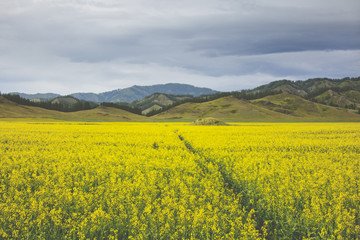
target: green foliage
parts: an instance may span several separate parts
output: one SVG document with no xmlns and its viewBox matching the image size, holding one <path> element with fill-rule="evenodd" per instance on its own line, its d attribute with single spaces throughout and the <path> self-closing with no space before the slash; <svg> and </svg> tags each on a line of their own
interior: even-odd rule
<svg viewBox="0 0 360 240">
<path fill-rule="evenodd" d="M 347 78 L 349 77 L 341 79 L 317 78 L 304 81 L 295 81 L 283 80 L 272 82 L 268 84 L 255 88 L 252 92 L 264 92 L 279 89 L 285 89 L 289 88 L 289 90 L 283 90 L 286 92 L 297 95 L 303 97 L 308 100 L 332 106 L 341 107 L 352 109 L 356 108 L 356 104 L 360 104 L 360 102 L 357 96 L 360 92 L 360 77 L 354 78 Z M 327 94 L 328 91 L 333 91 L 336 96 L 328 95 Z M 354 91 L 351 94 L 347 93 L 349 91 Z"/>
<path fill-rule="evenodd" d="M 141 109 L 137 107 L 127 106 L 129 105 L 115 103 L 109 102 L 104 102 L 99 105 L 106 107 L 111 107 L 120 109 L 133 113 L 140 115 L 141 115 Z"/>
<path fill-rule="evenodd" d="M 260 86 L 254 89 L 254 91 L 260 91 L 258 92 L 266 91 L 270 91 L 283 85 L 289 84 L 292 85 L 296 85 L 296 82 L 288 80 L 278 80 L 280 81 L 275 81 L 265 85 Z"/>
<path fill-rule="evenodd" d="M 173 104 L 175 102 L 181 101 L 187 98 L 191 98 L 194 96 L 190 95 L 176 95 L 161 93 L 155 93 L 148 96 L 141 100 L 134 101 L 129 104 L 131 106 L 140 108 L 143 110 L 150 108 L 155 105 L 162 107 Z"/>
<path fill-rule="evenodd" d="M 193 125 L 211 125 L 220 126 L 229 125 L 227 124 L 226 123 L 215 118 L 210 118 L 210 117 L 208 118 L 204 118 L 195 120 L 192 124 Z"/>
</svg>

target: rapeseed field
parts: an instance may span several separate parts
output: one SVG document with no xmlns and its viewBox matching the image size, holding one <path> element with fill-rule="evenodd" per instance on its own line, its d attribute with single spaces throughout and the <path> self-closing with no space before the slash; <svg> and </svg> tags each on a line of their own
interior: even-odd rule
<svg viewBox="0 0 360 240">
<path fill-rule="evenodd" d="M 22 122 L 0 121 L 0 239 L 360 239 L 360 123 L 244 123 L 227 126 L 193 126 L 186 123 L 91 123 L 69 122 Z"/>
</svg>

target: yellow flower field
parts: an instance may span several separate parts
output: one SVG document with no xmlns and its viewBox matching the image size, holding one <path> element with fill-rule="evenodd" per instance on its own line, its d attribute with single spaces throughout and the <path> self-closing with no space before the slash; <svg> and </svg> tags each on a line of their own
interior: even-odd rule
<svg viewBox="0 0 360 240">
<path fill-rule="evenodd" d="M 193 126 L 186 123 L 91 123 L 69 122 L 9 122 L 2 120 L 0 124 L 0 239 L 233 239 L 360 239 L 360 123 L 243 123 L 230 126 Z"/>
</svg>

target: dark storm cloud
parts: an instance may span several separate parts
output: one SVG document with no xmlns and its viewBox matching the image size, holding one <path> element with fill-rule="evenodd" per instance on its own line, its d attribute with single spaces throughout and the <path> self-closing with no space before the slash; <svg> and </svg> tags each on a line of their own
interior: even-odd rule
<svg viewBox="0 0 360 240">
<path fill-rule="evenodd" d="M 257 0 L 202 0 L 192 1 L 188 0 L 174 1 L 152 0 L 117 1 L 113 0 L 2 0 L 0 5 L 0 88 L 4 91 L 50 91 L 55 86 L 61 91 L 69 93 L 75 91 L 100 91 L 126 87 L 135 84 L 139 85 L 172 82 L 181 82 L 227 90 L 246 88 L 281 78 L 336 77 L 360 75 L 360 18 L 358 14 L 360 2 L 355 0 L 335 1 L 331 0 L 273 1 Z"/>
<path fill-rule="evenodd" d="M 224 30 L 219 25 L 218 29 L 213 30 L 222 37 L 210 37 L 205 39 L 194 41 L 191 45 L 193 50 L 197 50 L 201 49 L 208 52 L 209 55 L 255 55 L 273 53 L 308 51 L 339 50 L 351 50 L 360 49 L 360 31 L 359 24 L 354 23 L 350 24 L 342 23 L 344 24 L 311 24 L 298 26 L 294 25 L 287 25 L 283 23 L 274 24 L 269 26 L 265 23 L 259 27 L 255 26 L 257 23 L 250 26 L 254 29 L 247 29 L 247 26 L 237 25 Z"/>
</svg>

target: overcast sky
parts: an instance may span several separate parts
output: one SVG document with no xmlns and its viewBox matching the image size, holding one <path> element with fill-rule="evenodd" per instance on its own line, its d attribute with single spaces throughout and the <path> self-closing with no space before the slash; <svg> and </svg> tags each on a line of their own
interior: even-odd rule
<svg viewBox="0 0 360 240">
<path fill-rule="evenodd" d="M 225 91 L 247 89 L 279 79 L 302 80 L 317 77 L 339 78 L 360 76 L 360 0 L 170 0 L 0 0 L 0 92 L 12 92 L 16 91 L 28 93 L 49 92 L 68 94 L 75 92 L 100 92 L 138 85 L 149 85 L 173 82 L 190 84 Z"/>
</svg>

